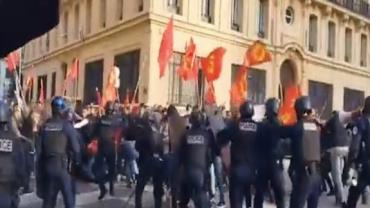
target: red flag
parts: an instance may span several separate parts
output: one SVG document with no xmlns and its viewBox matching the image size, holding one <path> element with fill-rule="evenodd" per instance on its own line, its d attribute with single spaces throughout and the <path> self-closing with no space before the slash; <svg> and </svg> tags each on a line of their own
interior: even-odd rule
<svg viewBox="0 0 370 208">
<path fill-rule="evenodd" d="M 44 103 L 45 99 L 44 90 L 43 81 L 41 78 L 40 87 L 40 92 L 38 101 L 41 103 Z"/>
<path fill-rule="evenodd" d="M 102 104 L 102 99 L 101 94 L 98 88 L 96 87 L 95 91 L 96 89 L 96 103 L 101 106 Z"/>
<path fill-rule="evenodd" d="M 262 42 L 258 40 L 257 39 L 247 51 L 245 55 L 245 57 L 243 65 L 246 67 L 247 67 L 260 64 L 271 61 L 272 57 L 270 53 L 266 48 L 265 44 Z"/>
<path fill-rule="evenodd" d="M 215 49 L 208 55 L 208 57 L 204 59 L 203 58 L 201 62 L 203 71 L 206 78 L 208 82 L 210 82 L 218 79 L 220 75 L 222 67 L 223 59 L 223 57 L 226 51 L 225 48 L 221 47 L 219 47 Z"/>
<path fill-rule="evenodd" d="M 205 94 L 205 103 L 210 105 L 215 104 L 216 104 L 216 100 L 215 91 L 213 84 L 213 82 L 208 82 L 207 90 Z"/>
<path fill-rule="evenodd" d="M 183 57 L 182 62 L 180 66 L 177 71 L 177 72 L 180 77 L 181 78 L 186 81 L 190 80 L 194 80 L 197 79 L 198 75 L 198 62 L 196 62 L 196 46 L 191 37 L 191 39 L 189 44 L 186 48 L 186 51 L 184 56 Z"/>
<path fill-rule="evenodd" d="M 279 111 L 279 118 L 283 125 L 291 125 L 297 122 L 296 114 L 294 106 L 296 99 L 301 95 L 300 88 L 298 85 L 292 85 L 290 86 L 285 88 L 284 102 L 283 103 Z"/>
<path fill-rule="evenodd" d="M 20 60 L 20 56 L 18 52 L 19 51 L 14 51 L 10 53 L 9 53 L 6 58 L 7 62 L 7 67 L 9 71 L 9 72 L 13 72 L 17 67 L 19 64 Z"/>
<path fill-rule="evenodd" d="M 72 81 L 76 80 L 78 76 L 79 70 L 79 59 L 75 58 L 73 62 L 70 70 L 67 76 L 69 80 L 70 79 Z"/>
<path fill-rule="evenodd" d="M 247 94 L 247 78 L 246 80 L 247 74 L 247 68 L 246 68 L 242 66 L 239 70 L 237 76 L 232 85 L 230 92 L 231 104 L 236 107 L 240 105 L 241 103 L 245 101 Z"/>
<path fill-rule="evenodd" d="M 166 29 L 163 34 L 159 52 L 158 59 L 159 66 L 160 72 L 160 77 L 161 79 L 164 75 L 166 68 L 171 57 L 173 53 L 173 17 L 171 17 L 169 22 L 167 25 Z"/>
</svg>

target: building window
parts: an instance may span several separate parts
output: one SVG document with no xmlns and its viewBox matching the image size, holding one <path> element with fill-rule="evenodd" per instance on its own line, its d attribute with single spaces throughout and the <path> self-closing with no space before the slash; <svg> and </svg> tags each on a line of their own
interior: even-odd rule
<svg viewBox="0 0 370 208">
<path fill-rule="evenodd" d="M 352 59 L 352 30 L 348 28 L 346 28 L 345 33 L 345 58 L 344 56 L 345 62 L 346 62 L 350 63 Z"/>
<path fill-rule="evenodd" d="M 45 42 L 46 50 L 48 52 L 50 49 L 50 33 L 48 33 L 50 32 L 46 33 L 46 37 L 45 40 L 46 38 Z"/>
<path fill-rule="evenodd" d="M 286 23 L 291 25 L 292 23 L 293 25 L 294 19 L 294 11 L 292 7 L 290 6 L 286 9 L 285 14 L 285 19 Z"/>
<path fill-rule="evenodd" d="M 360 45 L 361 49 L 360 60 L 360 65 L 364 67 L 367 66 L 367 36 L 365 34 L 361 34 L 361 47 Z"/>
<path fill-rule="evenodd" d="M 240 31 L 242 30 L 241 25 L 242 27 L 243 11 L 243 0 L 233 0 L 232 3 L 233 3 L 232 8 L 232 16 L 231 25 L 231 29 L 236 31 Z"/>
<path fill-rule="evenodd" d="M 208 23 L 214 23 L 214 9 L 215 11 L 214 4 L 214 0 L 202 0 L 202 13 L 201 11 L 202 20 Z"/>
<path fill-rule="evenodd" d="M 309 84 L 309 95 L 313 109 L 316 111 L 317 115 L 321 115 L 321 118 L 326 119 L 330 117 L 332 111 L 333 93 L 333 87 L 332 85 L 320 82 L 312 81 L 310 79 Z"/>
<path fill-rule="evenodd" d="M 87 0 L 86 9 L 86 32 L 87 34 L 91 32 L 92 15 L 92 0 Z"/>
<path fill-rule="evenodd" d="M 144 5 L 143 0 L 138 0 L 138 11 L 140 12 L 144 11 L 143 10 Z"/>
<path fill-rule="evenodd" d="M 258 104 L 264 104 L 266 96 L 266 72 L 263 70 L 258 69 L 254 68 L 249 68 L 248 71 L 247 89 L 248 89 L 247 95 L 247 99 L 253 101 L 253 103 Z M 233 63 L 232 67 L 231 84 L 235 81 L 237 74 L 241 66 L 239 65 L 234 65 Z"/>
<path fill-rule="evenodd" d="M 100 26 L 103 28 L 107 27 L 106 26 L 106 0 L 100 0 L 101 5 L 100 6 Z"/>
<path fill-rule="evenodd" d="M 65 44 L 68 42 L 68 24 L 69 16 L 68 12 L 65 12 L 64 15 L 63 30 L 63 40 Z"/>
<path fill-rule="evenodd" d="M 85 73 L 84 94 L 84 98 L 83 103 L 85 104 L 89 104 L 93 103 L 98 104 L 97 102 L 96 93 L 96 87 L 102 94 L 103 86 L 103 75 L 104 61 L 102 60 L 98 60 L 92 62 L 86 63 L 85 68 Z"/>
<path fill-rule="evenodd" d="M 117 0 L 117 3 L 116 8 L 117 6 L 116 20 L 120 21 L 121 20 L 123 19 L 123 0 Z"/>
<path fill-rule="evenodd" d="M 204 77 L 200 69 L 198 75 L 198 80 L 197 89 L 194 81 L 184 81 L 178 76 L 177 71 L 181 63 L 183 56 L 183 54 L 175 52 L 172 60 L 169 65 L 169 75 L 170 79 L 169 80 L 168 99 L 170 103 L 179 104 L 184 106 L 188 104 L 192 105 L 196 105 L 203 95 L 204 93 Z M 195 63 L 199 64 L 199 58 L 196 58 Z"/>
<path fill-rule="evenodd" d="M 80 8 L 78 4 L 77 4 L 74 9 L 75 16 L 74 25 L 74 33 L 75 39 L 79 39 L 80 31 Z"/>
<path fill-rule="evenodd" d="M 127 92 L 131 96 L 133 96 L 133 91 L 134 93 L 138 80 L 139 76 L 140 62 L 140 50 L 136 50 L 134 51 L 128 52 L 123 54 L 119 54 L 114 57 L 114 61 L 116 66 L 120 69 L 120 80 L 119 97 L 123 99 L 126 98 Z M 136 93 L 135 101 L 138 102 L 139 100 L 139 92 Z M 132 99 L 132 97 L 129 98 Z"/>
<path fill-rule="evenodd" d="M 40 97 L 41 91 L 42 89 L 43 91 L 44 99 L 48 98 L 47 97 L 47 75 L 41 75 L 43 76 L 38 76 L 37 85 L 37 96 L 36 100 L 38 101 Z M 42 81 L 42 85 L 41 83 Z"/>
<path fill-rule="evenodd" d="M 336 34 L 336 28 L 335 23 L 330 21 L 328 24 L 328 47 L 327 56 L 333 58 L 335 55 L 335 50 Z"/>
<path fill-rule="evenodd" d="M 54 97 L 56 93 L 56 72 L 53 72 L 52 74 L 52 78 L 51 93 L 51 97 Z"/>
<path fill-rule="evenodd" d="M 352 111 L 357 110 L 363 105 L 365 96 L 363 91 L 356 90 L 348 88 L 344 88 L 344 103 L 343 110 L 346 111 Z"/>
<path fill-rule="evenodd" d="M 310 15 L 309 20 L 309 51 L 313 52 L 317 52 L 318 38 L 318 20 L 317 16 L 313 15 Z"/>
<path fill-rule="evenodd" d="M 183 14 L 182 13 L 182 0 L 167 0 L 167 4 L 169 11 L 179 15 Z"/>
<path fill-rule="evenodd" d="M 268 0 L 259 0 L 259 11 L 258 28 L 258 36 L 262 38 L 266 38 L 267 37 L 268 25 L 268 12 L 269 5 Z"/>
<path fill-rule="evenodd" d="M 61 65 L 61 67 L 63 75 L 63 80 L 66 80 L 68 67 L 67 63 L 63 62 Z"/>
</svg>

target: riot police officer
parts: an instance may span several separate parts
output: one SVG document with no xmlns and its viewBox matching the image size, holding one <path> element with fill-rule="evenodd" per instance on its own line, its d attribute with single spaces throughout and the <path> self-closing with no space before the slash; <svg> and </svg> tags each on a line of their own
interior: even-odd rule
<svg viewBox="0 0 370 208">
<path fill-rule="evenodd" d="M 204 117 L 200 112 L 194 111 L 189 116 L 190 129 L 186 131 L 185 136 L 182 138 L 179 151 L 179 163 L 183 170 L 183 175 L 181 185 L 180 207 L 182 208 L 186 207 L 190 199 L 192 199 L 196 208 L 209 208 L 209 202 L 206 191 L 205 191 L 208 172 L 211 162 L 216 150 L 216 145 L 215 140 L 211 131 L 204 128 Z"/>
<path fill-rule="evenodd" d="M 231 154 L 230 177 L 230 204 L 231 208 L 241 208 L 243 204 L 243 199 L 245 196 L 248 208 L 251 204 L 251 196 L 250 192 L 252 184 L 255 184 L 256 179 L 257 163 L 258 165 L 257 144 L 256 139 L 258 136 L 259 128 L 259 124 L 255 122 L 252 118 L 254 114 L 254 105 L 249 101 L 245 101 L 240 107 L 240 119 L 233 123 L 232 125 L 218 133 L 218 137 L 220 145 L 224 145 L 231 141 L 230 154 Z"/>
<path fill-rule="evenodd" d="M 370 97 L 366 97 L 363 112 L 363 116 L 355 122 L 355 127 L 353 127 L 352 132 L 353 140 L 358 141 L 358 142 L 352 144 L 350 150 L 350 159 L 353 160 L 349 162 L 356 162 L 359 172 L 359 176 L 357 184 L 353 184 L 350 189 L 347 204 L 347 208 L 355 208 L 358 200 L 362 192 L 365 190 L 366 186 L 370 185 L 370 133 L 369 128 L 370 130 L 370 124 L 369 120 L 370 116 Z"/>
<path fill-rule="evenodd" d="M 153 182 L 154 208 L 160 208 L 162 205 L 162 197 L 164 193 L 163 186 L 165 177 L 164 168 L 164 162 L 163 158 L 164 152 L 164 135 L 160 131 L 161 114 L 157 112 L 152 112 L 144 111 L 142 118 L 137 118 L 135 122 L 131 123 L 126 138 L 129 140 L 135 140 L 135 147 L 139 154 L 138 162 L 139 170 L 139 174 L 137 178 L 137 183 L 135 191 L 135 208 L 142 208 L 142 196 L 146 185 L 151 178 Z"/>
<path fill-rule="evenodd" d="M 312 111 L 310 99 L 306 96 L 302 96 L 297 99 L 295 103 L 295 108 L 297 119 L 297 123 L 292 126 L 284 127 L 282 131 L 283 138 L 290 138 L 291 140 L 292 157 L 291 164 L 293 188 L 290 201 L 290 208 L 303 208 L 307 199 L 307 208 L 317 208 L 319 199 L 321 181 L 318 169 L 321 154 L 320 153 L 320 129 L 316 121 L 312 117 Z"/>
<path fill-rule="evenodd" d="M 3 101 L 0 101 L 0 207 L 9 208 L 14 208 L 18 207 L 19 200 L 18 195 L 18 191 L 21 186 L 23 186 L 26 181 L 26 169 L 25 152 L 22 145 L 21 140 L 15 133 L 10 130 L 8 123 L 10 117 L 9 108 L 8 104 Z"/>
<path fill-rule="evenodd" d="M 284 147 L 283 149 L 284 142 L 280 136 L 280 129 L 281 125 L 278 119 L 278 113 L 280 105 L 279 100 L 275 98 L 271 98 L 266 101 L 265 105 L 266 113 L 265 118 L 261 124 L 260 131 L 261 129 L 261 134 L 258 140 L 259 149 L 261 154 L 259 155 L 260 161 L 258 167 L 258 177 L 257 181 L 255 202 L 254 207 L 259 208 L 263 208 L 264 194 L 268 186 L 269 180 L 274 191 L 276 203 L 277 208 L 285 208 L 287 203 L 284 200 L 285 193 L 284 186 L 284 171 L 282 162 L 284 155 Z"/>
<path fill-rule="evenodd" d="M 123 119 L 120 117 L 114 115 L 114 102 L 108 101 L 105 106 L 105 115 L 102 116 L 98 122 L 96 132 L 96 136 L 98 139 L 98 154 L 96 159 L 96 163 L 100 164 L 101 169 L 104 169 L 105 164 L 108 169 L 106 174 L 103 172 L 100 176 L 96 176 L 96 179 L 99 185 L 100 193 L 99 200 L 104 199 L 107 189 L 106 191 L 105 183 L 109 182 L 109 189 L 110 195 L 114 196 L 114 182 L 116 174 L 116 167 L 118 163 L 119 149 L 123 127 Z"/>
<path fill-rule="evenodd" d="M 73 190 L 73 183 L 70 175 L 68 171 L 68 157 L 77 165 L 81 164 L 80 151 L 80 147 L 78 141 L 78 136 L 76 131 L 70 123 L 66 121 L 63 117 L 66 108 L 64 98 L 58 96 L 53 99 L 51 103 L 52 117 L 45 122 L 40 131 L 40 138 L 36 146 L 37 150 L 38 175 L 37 177 L 38 191 L 42 190 L 41 195 L 43 199 L 43 208 L 52 208 L 56 206 L 56 203 L 58 192 L 61 191 L 63 196 L 64 202 L 66 208 L 71 208 L 75 207 L 74 200 L 75 198 Z"/>
</svg>

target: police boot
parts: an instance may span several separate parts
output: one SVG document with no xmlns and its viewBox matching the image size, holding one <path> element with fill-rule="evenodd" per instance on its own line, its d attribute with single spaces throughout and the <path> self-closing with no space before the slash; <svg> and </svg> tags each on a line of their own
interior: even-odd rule
<svg viewBox="0 0 370 208">
<path fill-rule="evenodd" d="M 107 191 L 105 185 L 103 184 L 99 184 L 100 192 L 100 196 L 99 194 L 98 200 L 102 200 L 105 196 Z"/>
</svg>

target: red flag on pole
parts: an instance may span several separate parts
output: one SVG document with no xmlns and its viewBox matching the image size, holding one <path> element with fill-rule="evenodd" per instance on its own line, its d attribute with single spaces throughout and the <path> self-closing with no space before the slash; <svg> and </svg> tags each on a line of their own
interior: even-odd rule
<svg viewBox="0 0 370 208">
<path fill-rule="evenodd" d="M 205 94 L 205 103 L 210 105 L 215 104 L 216 104 L 216 100 L 215 91 L 214 87 L 213 82 L 208 82 L 207 86 L 207 90 Z"/>
<path fill-rule="evenodd" d="M 245 57 L 243 65 L 246 67 L 247 67 L 260 64 L 271 61 L 272 57 L 269 51 L 266 49 L 266 45 L 262 42 L 258 40 L 257 39 L 247 51 L 245 55 Z"/>
<path fill-rule="evenodd" d="M 202 59 L 201 63 L 202 65 L 202 69 L 207 80 L 209 82 L 213 81 L 218 79 L 220 75 L 222 69 L 223 57 L 226 51 L 225 48 L 221 47 L 219 47 L 215 49 L 209 54 L 207 58 L 203 59 Z"/>
<path fill-rule="evenodd" d="M 243 102 L 244 102 L 247 95 L 247 68 L 246 68 L 242 66 L 239 70 L 237 76 L 232 85 L 230 92 L 231 104 L 234 106 L 238 106 Z"/>
<path fill-rule="evenodd" d="M 271 61 L 272 57 L 270 53 L 266 48 L 265 44 L 258 40 L 253 43 L 251 47 L 246 51 L 244 59 L 243 64 L 240 68 L 236 79 L 232 85 L 232 87 L 230 91 L 232 105 L 237 106 L 239 106 L 246 99 L 248 90 L 247 75 L 248 77 L 248 69 L 249 67 Z"/>
<path fill-rule="evenodd" d="M 45 99 L 44 90 L 43 81 L 41 78 L 40 87 L 40 92 L 38 101 L 41 103 L 44 103 Z"/>
<path fill-rule="evenodd" d="M 297 85 L 292 85 L 285 88 L 285 90 L 284 101 L 279 111 L 279 118 L 283 125 L 291 125 L 297 122 L 296 114 L 294 106 L 296 100 L 301 94 L 300 87 Z"/>
<path fill-rule="evenodd" d="M 13 72 L 16 69 L 19 64 L 20 60 L 20 56 L 18 51 L 14 51 L 10 53 L 9 53 L 6 58 L 7 63 L 7 67 L 9 71 L 9 72 Z"/>
<path fill-rule="evenodd" d="M 158 57 L 159 68 L 160 70 L 159 74 L 161 79 L 163 77 L 167 66 L 170 59 L 173 53 L 173 17 L 171 17 L 169 22 L 163 34 Z"/>
<path fill-rule="evenodd" d="M 186 48 L 186 51 L 184 56 L 183 57 L 182 62 L 179 68 L 178 68 L 177 72 L 181 79 L 185 80 L 185 81 L 198 79 L 197 78 L 198 72 L 198 64 L 196 61 L 196 46 L 191 37 L 191 39 L 189 44 Z"/>
<path fill-rule="evenodd" d="M 70 70 L 67 76 L 69 80 L 70 79 L 72 81 L 76 80 L 78 76 L 79 70 L 79 59 L 75 58 L 73 62 Z"/>
</svg>

